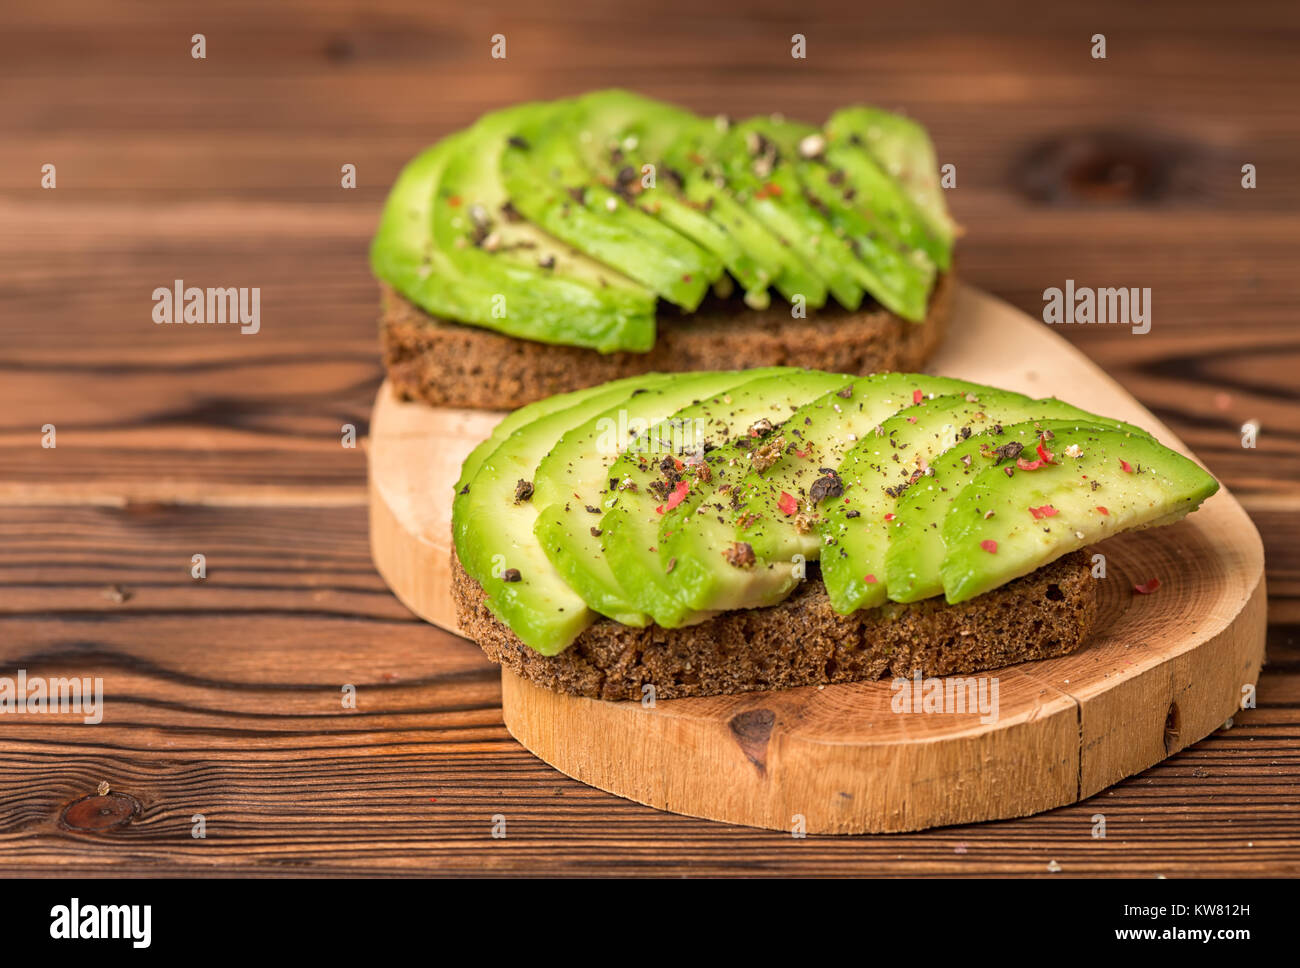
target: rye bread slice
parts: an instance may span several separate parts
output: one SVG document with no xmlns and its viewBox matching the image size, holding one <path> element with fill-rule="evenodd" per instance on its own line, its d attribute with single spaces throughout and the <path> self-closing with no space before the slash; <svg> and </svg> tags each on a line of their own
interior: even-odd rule
<svg viewBox="0 0 1300 968">
<path fill-rule="evenodd" d="M 1081 646 L 1096 621 L 1099 597 L 1086 553 L 1070 554 L 1003 587 L 953 607 L 936 598 L 909 605 L 892 604 L 842 617 L 833 610 L 820 580 L 810 580 L 785 602 L 768 608 L 728 612 L 699 624 L 677 629 L 627 627 L 603 618 L 591 626 L 563 653 L 547 658 L 527 647 L 487 609 L 483 588 L 465 572 L 452 552 L 453 596 L 461 629 L 493 660 L 519 675 L 552 690 L 607 700 L 640 700 L 644 683 L 654 684 L 656 698 L 667 699 L 898 677 L 969 674 L 1025 661 L 1066 655 Z"/>
<path fill-rule="evenodd" d="M 737 369 L 774 365 L 790 365 L 850 374 L 920 370 L 939 345 L 947 323 L 954 283 L 949 273 L 937 279 L 924 323 L 912 324 L 875 305 L 855 312 L 828 307 L 802 319 L 792 318 L 786 304 L 759 311 L 748 309 L 738 299 L 709 301 L 695 314 L 661 316 L 655 345 L 650 352 L 601 354 L 589 349 L 551 345 L 507 336 L 482 328 L 436 319 L 382 283 L 381 343 L 388 378 L 397 398 L 440 406 L 510 410 L 541 398 L 644 372 Z"/>
</svg>

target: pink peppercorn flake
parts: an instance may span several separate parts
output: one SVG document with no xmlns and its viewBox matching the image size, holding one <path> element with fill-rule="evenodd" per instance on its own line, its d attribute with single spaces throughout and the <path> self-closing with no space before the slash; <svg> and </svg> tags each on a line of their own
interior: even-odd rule
<svg viewBox="0 0 1300 968">
<path fill-rule="evenodd" d="M 689 489 L 689 482 L 683 480 L 678 482 L 673 491 L 669 496 L 665 506 L 667 510 L 671 510 L 680 504 L 685 498 Z"/>
</svg>

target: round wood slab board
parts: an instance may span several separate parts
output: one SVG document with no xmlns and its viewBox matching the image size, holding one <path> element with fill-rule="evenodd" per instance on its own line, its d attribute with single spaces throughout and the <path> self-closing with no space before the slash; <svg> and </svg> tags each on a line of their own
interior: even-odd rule
<svg viewBox="0 0 1300 968">
<path fill-rule="evenodd" d="M 506 727 L 526 748 L 571 777 L 620 796 L 673 812 L 739 824 L 816 833 L 888 832 L 1025 815 L 1084 799 L 1211 733 L 1238 710 L 1244 686 L 1255 682 L 1263 659 L 1266 613 L 1262 546 L 1257 530 L 1226 488 L 1177 526 L 1118 536 L 1094 548 L 1108 559 L 1098 627 L 1087 644 L 1074 655 L 998 669 L 998 718 L 984 724 L 979 713 L 894 713 L 889 680 L 641 704 L 604 702 L 551 692 L 503 671 L 503 710 Z M 449 572 L 451 491 L 464 456 L 489 432 L 501 415 L 397 402 L 384 385 L 376 401 L 369 442 L 372 552 L 378 569 L 397 596 L 421 618 L 455 631 Z M 929 370 L 1039 396 L 1055 395 L 1089 410 L 1144 426 L 1176 450 L 1187 448 L 1111 379 L 1046 326 L 986 294 L 964 287 L 957 293 L 950 335 Z M 1132 585 L 1155 577 L 1162 583 L 1154 594 L 1135 595 Z"/>
</svg>

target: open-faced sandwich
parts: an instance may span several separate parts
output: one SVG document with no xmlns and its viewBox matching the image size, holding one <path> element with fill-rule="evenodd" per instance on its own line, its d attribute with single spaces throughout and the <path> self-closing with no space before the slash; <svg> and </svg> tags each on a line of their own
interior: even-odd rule
<svg viewBox="0 0 1300 968">
<path fill-rule="evenodd" d="M 1038 399 L 949 378 L 897 372 L 860 376 L 772 366 L 757 370 L 641 375 L 540 400 L 511 413 L 465 460 L 452 505 L 454 593 L 460 625 L 495 661 L 548 688 L 605 699 L 639 699 L 649 683 L 660 699 L 897 676 L 966 673 L 1070 652 L 1084 642 L 1097 611 L 1097 588 L 1084 547 L 1124 530 L 1174 523 L 1219 488 L 1210 475 L 1136 426 L 1092 414 L 1054 398 Z"/>
<path fill-rule="evenodd" d="M 840 109 L 820 128 L 769 116 L 738 122 L 709 118 L 625 91 L 608 90 L 562 101 L 524 104 L 493 113 L 426 150 L 403 170 L 390 194 L 370 254 L 382 291 L 382 339 L 389 380 L 398 396 L 439 405 L 508 409 L 561 392 L 640 373 L 793 363 L 849 373 L 919 368 L 938 343 L 947 313 L 954 228 L 946 209 L 932 145 L 923 128 L 908 119 L 870 107 Z"/>
</svg>

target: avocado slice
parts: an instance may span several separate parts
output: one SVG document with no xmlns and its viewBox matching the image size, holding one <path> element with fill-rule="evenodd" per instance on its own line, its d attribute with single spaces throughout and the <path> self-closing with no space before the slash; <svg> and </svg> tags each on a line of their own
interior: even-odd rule
<svg viewBox="0 0 1300 968">
<path fill-rule="evenodd" d="M 717 256 L 745 292 L 746 304 L 759 309 L 769 304 L 768 291 L 774 276 L 754 253 L 720 221 L 712 219 L 710 207 L 695 204 L 677 194 L 678 186 L 672 172 L 663 170 L 662 154 L 688 131 L 709 123 L 684 109 L 623 90 L 613 89 L 590 93 L 577 99 L 579 133 L 576 142 L 579 157 L 598 180 L 628 201 Z M 655 166 L 654 184 L 646 186 L 645 165 Z"/>
<path fill-rule="evenodd" d="M 865 291 L 856 278 L 860 267 L 849 245 L 835 234 L 832 226 L 804 196 L 793 163 L 763 132 L 773 122 L 759 118 L 735 124 L 716 142 L 713 157 L 717 164 L 717 175 L 736 199 L 774 234 L 812 266 L 841 305 L 850 310 L 858 309 Z"/>
<path fill-rule="evenodd" d="M 920 374 L 884 373 L 857 379 L 851 386 L 813 401 L 793 413 L 782 427 L 785 446 L 768 467 L 752 466 L 737 486 L 741 504 L 733 516 L 737 539 L 749 542 L 761 558 L 786 558 L 797 552 L 810 559 L 818 557 L 823 538 L 810 529 L 801 532 L 795 523 L 801 513 L 808 519 L 818 514 L 818 505 L 827 503 L 816 496 L 818 483 L 840 466 L 846 452 L 858 446 L 860 441 L 872 439 L 882 421 L 924 396 L 978 389 L 976 384 L 951 378 Z"/>
<path fill-rule="evenodd" d="M 603 548 L 614 573 L 628 598 L 663 627 L 676 627 L 706 618 L 708 613 L 688 607 L 676 595 L 675 561 L 659 551 L 659 524 L 661 516 L 672 513 L 677 506 L 695 501 L 695 493 L 708 493 L 737 468 L 724 456 L 733 452 L 726 440 L 760 434 L 758 427 L 772 425 L 801 404 L 851 380 L 850 376 L 802 370 L 757 378 L 676 412 L 672 419 L 678 425 L 697 425 L 705 441 L 702 454 L 690 455 L 679 469 L 674 461 L 650 460 L 643 452 L 629 451 L 610 468 L 609 477 L 614 486 L 605 497 L 606 513 L 601 521 Z M 671 452 L 672 422 L 654 426 L 646 436 L 645 450 L 653 454 Z M 783 587 L 787 577 L 772 570 L 767 576 Z"/>
<path fill-rule="evenodd" d="M 853 145 L 832 142 L 825 152 L 825 159 L 833 177 L 842 184 L 841 197 L 849 201 L 863 198 L 870 199 L 872 213 L 902 244 L 923 254 L 942 270 L 949 270 L 951 263 L 951 243 L 945 243 L 931 232 L 919 210 L 884 169 L 866 152 Z"/>
<path fill-rule="evenodd" d="M 818 535 L 823 542 L 822 573 L 833 607 L 842 613 L 882 604 L 888 595 L 898 601 L 914 601 L 938 592 L 917 587 L 912 581 L 895 591 L 887 564 L 894 536 L 899 533 L 899 503 L 917 492 L 943 491 L 932 466 L 960 445 L 958 462 L 967 455 L 1003 444 L 1002 427 L 1032 420 L 1108 421 L 1056 399 L 1036 400 L 1024 395 L 978 386 L 964 392 L 920 400 L 889 418 L 845 454 L 838 472 L 842 494 L 819 504 Z M 1112 420 L 1110 426 L 1127 427 Z"/>
<path fill-rule="evenodd" d="M 821 165 L 806 164 L 799 168 L 809 201 L 823 212 L 835 232 L 849 244 L 860 263 L 857 277 L 866 290 L 885 308 L 911 322 L 919 323 L 925 320 L 936 273 L 935 264 L 919 250 L 910 249 L 890 231 L 873 211 L 852 204 L 834 172 Z"/>
<path fill-rule="evenodd" d="M 477 473 L 483 462 L 511 433 L 527 424 L 556 412 L 573 406 L 589 398 L 618 386 L 628 386 L 631 393 L 643 379 L 641 375 L 560 394 L 529 403 L 509 413 L 498 423 L 489 436 L 474 447 L 463 462 L 460 475 L 454 486 L 453 510 L 460 499 L 468 494 L 466 486 Z"/>
<path fill-rule="evenodd" d="M 750 130 L 775 145 L 781 157 L 788 158 L 798 180 L 803 198 L 821 216 L 835 235 L 846 243 L 855 259 L 849 264 L 854 280 L 887 309 L 916 323 L 924 320 L 935 275 L 935 265 L 925 254 L 898 237 L 885 217 L 908 203 L 897 185 L 891 192 L 880 189 L 870 196 L 857 196 L 840 171 L 834 170 L 824 161 L 825 139 L 814 127 L 783 120 L 756 118 L 746 123 Z"/>
<path fill-rule="evenodd" d="M 517 430 L 542 418 L 576 406 L 591 398 L 618 388 L 625 388 L 629 395 L 645 383 L 641 375 L 612 382 L 552 396 L 528 404 L 508 414 L 498 423 L 489 436 L 474 447 L 463 462 L 460 475 L 454 486 L 452 505 L 453 539 L 463 566 L 471 545 L 469 518 L 467 511 L 471 490 L 470 485 L 485 461 Z"/>
<path fill-rule="evenodd" d="M 508 332 L 510 315 L 530 314 L 522 323 L 541 333 L 530 338 L 573 346 L 583 340 L 598 349 L 648 350 L 654 343 L 654 297 L 648 290 L 614 270 L 587 258 L 539 229 L 514 210 L 500 177 L 499 162 L 509 136 L 529 107 L 525 105 L 487 114 L 468 131 L 462 147 L 448 160 L 433 213 L 434 243 L 463 276 L 498 280 L 507 297 L 507 315 L 499 327 Z M 547 312 L 539 318 L 531 305 L 537 286 L 549 290 Z M 628 322 L 609 333 L 609 318 Z"/>
<path fill-rule="evenodd" d="M 679 184 L 682 197 L 690 205 L 709 214 L 712 219 L 725 227 L 766 270 L 778 291 L 791 303 L 800 295 L 810 308 L 817 309 L 824 305 L 828 295 L 826 284 L 816 269 L 789 242 L 772 231 L 730 192 L 720 166 L 713 160 L 730 123 L 719 118 L 713 122 L 683 129 L 663 153 L 663 172 L 674 182 Z M 749 302 L 753 308 L 762 308 L 766 303 Z"/>
<path fill-rule="evenodd" d="M 660 553 L 677 562 L 670 580 L 679 599 L 696 611 L 759 607 L 781 601 L 798 583 L 784 578 L 798 574 L 796 555 L 809 562 L 822 555 L 821 539 L 813 527 L 814 503 L 810 493 L 839 463 L 843 452 L 919 393 L 963 389 L 974 385 L 949 378 L 890 373 L 857 378 L 796 408 L 781 424 L 756 441 L 737 440 L 716 452 L 715 460 L 730 471 L 715 474 L 714 489 L 699 500 L 678 507 L 659 524 Z M 749 548 L 739 560 L 728 550 Z M 769 579 L 774 571 L 784 579 L 774 585 Z"/>
<path fill-rule="evenodd" d="M 553 235 L 595 259 L 616 268 L 665 299 L 690 311 L 696 308 L 712 283 L 723 273 L 721 261 L 689 239 L 640 210 L 600 183 L 583 163 L 576 147 L 581 109 L 574 100 L 531 105 L 519 117 L 502 153 L 500 169 L 509 198 L 518 211 Z"/>
<path fill-rule="evenodd" d="M 928 230 L 942 245 L 950 248 L 956 235 L 956 226 L 948 212 L 940 179 L 935 151 L 929 135 L 923 127 L 907 117 L 871 106 L 853 106 L 836 111 L 827 121 L 826 132 L 835 141 L 859 146 L 868 152 L 881 167 L 898 182 L 916 207 Z"/>
<path fill-rule="evenodd" d="M 373 272 L 415 303 L 433 315 L 533 340 L 566 342 L 605 351 L 649 349 L 654 337 L 654 295 L 626 282 L 620 285 L 612 272 L 605 285 L 584 282 L 581 276 L 553 276 L 539 269 L 511 268 L 491 260 L 473 268 L 439 247 L 435 238 L 435 222 L 450 217 L 445 209 L 456 195 L 443 194 L 446 171 L 477 141 L 472 128 L 452 135 L 422 153 L 402 170 L 388 198 L 370 252 Z M 506 297 L 504 317 L 496 310 L 502 296 Z"/>
<path fill-rule="evenodd" d="M 373 272 L 419 305 L 435 315 L 486 325 L 490 319 L 490 301 L 494 291 L 484 280 L 462 280 L 448 259 L 433 246 L 432 215 L 435 195 L 448 162 L 467 138 L 467 132 L 458 132 L 423 152 L 404 167 L 388 197 L 370 253 Z"/>
<path fill-rule="evenodd" d="M 1128 529 L 1171 524 L 1195 509 L 1219 489 L 1216 480 L 1190 460 L 1148 438 L 1116 431 L 1082 427 L 1054 432 L 1053 438 L 1043 442 L 1050 458 L 1032 471 L 1017 465 L 1008 477 L 1002 467 L 985 467 L 950 505 L 942 527 L 946 550 L 941 569 L 946 600 L 954 605 L 1022 576 L 1074 550 Z"/>
<path fill-rule="evenodd" d="M 629 601 L 603 553 L 598 524 L 602 501 L 610 485 L 609 469 L 626 447 L 637 447 L 637 436 L 685 407 L 754 378 L 756 372 L 724 371 L 682 374 L 658 386 L 639 392 L 567 431 L 539 464 L 533 479 L 533 504 L 539 511 L 533 531 L 550 561 L 569 585 L 585 600 L 589 607 L 625 625 L 643 626 L 649 618 Z M 694 425 L 678 426 L 680 431 L 672 442 L 674 454 L 691 448 Z M 759 372 L 771 375 L 794 370 L 778 367 Z"/>
<path fill-rule="evenodd" d="M 453 538 L 462 565 L 484 587 L 490 609 L 528 645 L 546 656 L 561 652 L 596 617 L 588 602 L 620 622 L 678 627 L 726 610 L 775 605 L 802 582 L 804 561 L 822 556 L 822 572 L 833 606 L 840 612 L 945 593 L 948 603 L 960 603 L 1027 574 L 1073 550 L 1123 530 L 1173 523 L 1217 491 L 1218 483 L 1195 463 L 1162 446 L 1139 428 L 1050 399 L 1041 400 L 945 378 L 900 373 L 860 377 L 776 367 L 760 371 L 645 375 L 542 401 L 512 414 L 466 460 L 453 504 Z M 813 466 L 841 458 L 838 471 Z M 861 571 L 886 581 L 858 582 Z M 812 535 L 811 512 L 823 515 Z M 796 524 L 801 497 L 805 527 Z"/>
<path fill-rule="evenodd" d="M 546 656 L 559 653 L 596 618 L 555 569 L 532 534 L 537 512 L 531 500 L 531 478 L 539 462 L 565 431 L 629 397 L 638 389 L 655 387 L 672 377 L 656 374 L 606 385 L 572 405 L 519 426 L 482 460 L 476 474 L 461 488 L 463 500 L 453 503 L 452 530 L 455 550 L 464 570 L 484 588 L 488 606 L 523 642 Z"/>
<path fill-rule="evenodd" d="M 943 521 L 952 502 L 989 463 L 1002 467 L 1003 474 L 1020 454 L 1010 456 L 1018 446 L 1027 459 L 1037 459 L 1036 447 L 1043 432 L 1055 433 L 1092 426 L 1147 437 L 1145 431 L 1109 418 L 1091 417 L 1087 420 L 1073 419 L 1037 419 L 1005 426 L 999 434 L 996 427 L 960 442 L 934 459 L 930 465 L 930 475 L 915 486 L 907 488 L 898 499 L 885 557 L 885 581 L 889 597 L 897 601 L 911 602 L 938 595 L 943 591 L 941 568 L 946 549 L 943 539 Z"/>
</svg>

